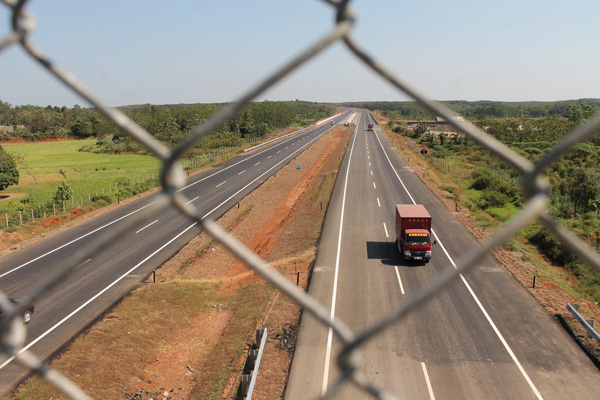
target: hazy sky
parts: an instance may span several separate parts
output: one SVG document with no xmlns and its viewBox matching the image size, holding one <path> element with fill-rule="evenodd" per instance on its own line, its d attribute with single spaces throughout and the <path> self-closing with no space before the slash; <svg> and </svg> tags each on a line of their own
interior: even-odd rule
<svg viewBox="0 0 600 400">
<path fill-rule="evenodd" d="M 335 17 L 332 7 L 318 0 L 32 0 L 27 7 L 37 19 L 37 30 L 31 35 L 32 42 L 61 67 L 70 71 L 108 105 L 230 102 L 235 100 L 245 91 L 331 29 Z M 506 0 L 500 1 L 448 0 L 357 0 L 351 2 L 359 17 L 352 35 L 381 63 L 433 99 L 492 100 L 513 101 L 536 100 L 540 101 L 600 97 L 600 0 Z M 301 100 L 329 102 L 408 99 L 368 69 L 338 42 L 256 100 Z M 15 105 L 88 105 L 60 84 L 16 45 L 0 52 L 0 100 Z M 10 25 L 8 7 L 0 3 L 0 34 L 8 34 Z"/>
</svg>

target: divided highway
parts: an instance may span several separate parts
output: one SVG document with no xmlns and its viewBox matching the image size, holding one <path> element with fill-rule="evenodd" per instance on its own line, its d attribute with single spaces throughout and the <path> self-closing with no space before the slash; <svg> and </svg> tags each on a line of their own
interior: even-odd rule
<svg viewBox="0 0 600 400">
<path fill-rule="evenodd" d="M 28 326 L 28 339 L 26 347 L 43 359 L 55 352 L 132 289 L 200 232 L 200 228 L 173 208 L 167 208 L 123 238 L 112 244 L 96 257 L 87 261 L 71 276 L 37 303 L 32 321 Z M 318 125 L 313 126 L 235 158 L 190 178 L 182 192 L 206 216 L 217 219 L 236 203 L 339 123 L 343 123 L 354 114 L 349 110 Z M 63 260 L 76 249 L 93 244 L 98 236 L 126 221 L 131 216 L 155 201 L 156 195 L 151 195 L 98 217 L 86 223 L 49 237 L 38 243 L 0 257 L 0 290 L 12 297 L 21 297 L 29 293 L 45 278 L 58 268 Z M 0 365 L 0 395 L 4 395 L 29 372 L 10 359 Z"/>
<path fill-rule="evenodd" d="M 474 269 L 402 320 L 377 335 L 361 348 L 360 368 L 377 386 L 390 392 L 400 399 L 594 399 L 600 392 L 600 373 L 562 328 L 493 257 L 489 256 Z M 356 333 L 373 323 L 429 283 L 478 244 L 468 232 L 422 183 L 414 170 L 402 160 L 376 125 L 374 131 L 367 131 L 368 114 L 364 111 L 341 167 L 328 211 L 310 286 L 309 293 L 331 310 L 331 315 L 342 320 Z M 318 398 L 340 378 L 336 358 L 340 350 L 339 340 L 325 327 L 308 314 L 303 314 L 296 349 L 285 397 L 289 400 Z M 403 263 L 394 244 L 394 206 L 399 203 L 424 204 L 432 215 L 434 236 L 437 240 L 430 263 L 423 265 Z M 344 399 L 370 398 L 366 393 L 347 382 L 334 397 Z"/>
</svg>

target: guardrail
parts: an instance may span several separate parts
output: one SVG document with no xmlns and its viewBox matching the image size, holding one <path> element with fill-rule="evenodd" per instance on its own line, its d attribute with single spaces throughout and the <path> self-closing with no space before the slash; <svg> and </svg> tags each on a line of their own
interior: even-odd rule
<svg viewBox="0 0 600 400">
<path fill-rule="evenodd" d="M 567 302 L 567 309 L 580 323 L 593 338 L 600 343 L 600 334 L 597 333 L 589 322 L 577 311 L 578 305 L 573 305 Z"/>
<path fill-rule="evenodd" d="M 240 382 L 236 395 L 235 400 L 251 400 L 256 382 L 262 357 L 265 347 L 268 332 L 266 327 L 256 331 L 256 342 L 258 345 L 253 346 L 248 352 Z"/>
</svg>

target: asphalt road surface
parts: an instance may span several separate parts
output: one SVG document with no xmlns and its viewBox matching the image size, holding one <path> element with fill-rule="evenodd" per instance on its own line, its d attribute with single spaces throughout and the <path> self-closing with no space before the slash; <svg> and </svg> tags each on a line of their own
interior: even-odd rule
<svg viewBox="0 0 600 400">
<path fill-rule="evenodd" d="M 198 226 L 172 208 L 167 208 L 81 265 L 74 273 L 36 302 L 36 310 L 28 327 L 28 339 L 25 349 L 29 349 L 43 360 L 58 350 L 147 277 L 201 231 Z M 206 216 L 217 219 L 279 169 L 288 163 L 337 124 L 344 122 L 354 114 L 349 110 L 320 124 L 313 126 L 242 155 L 190 178 L 182 193 Z M 76 250 L 93 244 L 98 236 L 127 222 L 129 218 L 155 201 L 156 195 L 151 195 L 98 217 L 86 223 L 45 239 L 36 244 L 0 257 L 0 290 L 12 297 L 22 297 L 32 292 L 35 287 L 58 268 L 65 259 Z M 0 396 L 7 393 L 29 372 L 11 359 L 0 364 Z"/>
<path fill-rule="evenodd" d="M 490 255 L 471 271 L 427 303 L 367 342 L 361 349 L 360 369 L 379 387 L 402 399 L 585 399 L 597 398 L 600 391 L 600 372 L 564 331 L 508 272 Z M 309 292 L 356 333 L 373 323 L 435 278 L 478 244 L 468 232 L 422 183 L 416 175 L 423 171 L 413 169 L 404 162 L 376 126 L 374 132 L 366 129 L 368 115 L 363 113 L 340 170 L 326 219 Z M 306 312 L 302 317 L 296 350 L 285 396 L 288 400 L 317 398 L 338 380 L 337 356 L 340 350 L 340 341 L 326 328 Z M 431 262 L 423 265 L 403 263 L 394 244 L 394 208 L 397 203 L 423 203 L 432 216 L 434 236 L 439 243 L 433 247 Z M 334 398 L 345 399 L 371 398 L 351 383 L 343 385 Z"/>
</svg>

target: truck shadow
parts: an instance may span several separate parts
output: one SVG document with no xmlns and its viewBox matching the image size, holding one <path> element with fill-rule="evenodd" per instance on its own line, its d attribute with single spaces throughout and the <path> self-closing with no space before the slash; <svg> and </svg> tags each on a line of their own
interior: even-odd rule
<svg viewBox="0 0 600 400">
<path fill-rule="evenodd" d="M 368 259 L 379 259 L 383 265 L 396 266 L 415 267 L 424 266 L 426 263 L 421 263 L 402 260 L 399 252 L 394 242 L 390 241 L 381 242 L 379 241 L 366 241 L 367 251 L 367 255 Z"/>
</svg>

